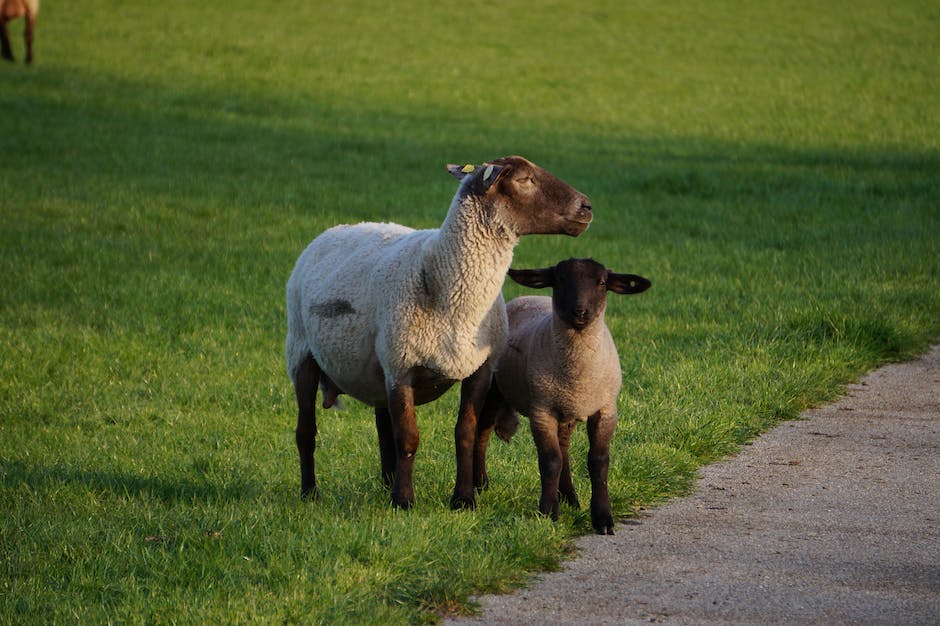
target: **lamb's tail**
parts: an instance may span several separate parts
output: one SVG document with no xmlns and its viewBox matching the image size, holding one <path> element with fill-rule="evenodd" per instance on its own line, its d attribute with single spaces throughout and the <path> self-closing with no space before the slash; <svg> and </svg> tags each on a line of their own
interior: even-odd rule
<svg viewBox="0 0 940 626">
<path fill-rule="evenodd" d="M 324 409 L 334 408 L 340 411 L 344 410 L 344 406 L 339 396 L 344 393 L 329 377 L 321 372 L 320 381 L 320 389 L 322 393 L 322 405 Z"/>
<path fill-rule="evenodd" d="M 507 407 L 499 411 L 495 423 L 495 434 L 502 440 L 508 443 L 517 431 L 519 423 L 518 413 Z"/>
</svg>

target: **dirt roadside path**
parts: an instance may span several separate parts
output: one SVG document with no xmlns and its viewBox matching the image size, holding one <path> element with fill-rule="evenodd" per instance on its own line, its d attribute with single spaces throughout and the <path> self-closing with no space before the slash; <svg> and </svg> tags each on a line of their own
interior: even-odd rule
<svg viewBox="0 0 940 626">
<path fill-rule="evenodd" d="M 836 403 L 804 413 L 801 420 L 784 423 L 754 441 L 734 457 L 704 468 L 693 494 L 649 511 L 644 517 L 619 526 L 614 537 L 591 536 L 577 540 L 578 556 L 557 572 L 539 575 L 528 588 L 509 595 L 479 597 L 483 612 L 477 617 L 445 620 L 452 626 L 475 624 L 791 624 L 824 623 L 881 624 L 940 624 L 940 345 L 915 362 L 885 366 L 847 388 L 847 394 Z"/>
</svg>

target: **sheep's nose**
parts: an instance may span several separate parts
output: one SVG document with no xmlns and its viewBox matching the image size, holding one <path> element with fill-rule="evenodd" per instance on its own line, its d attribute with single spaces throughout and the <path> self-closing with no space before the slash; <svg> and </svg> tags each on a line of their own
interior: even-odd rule
<svg viewBox="0 0 940 626">
<path fill-rule="evenodd" d="M 593 217 L 593 208 L 591 202 L 585 197 L 581 202 L 578 209 L 576 213 L 578 218 L 579 219 L 588 222 L 592 221 Z"/>
<path fill-rule="evenodd" d="M 585 309 L 575 309 L 573 313 L 575 321 L 582 323 L 586 321 L 588 317 L 588 311 Z"/>
</svg>

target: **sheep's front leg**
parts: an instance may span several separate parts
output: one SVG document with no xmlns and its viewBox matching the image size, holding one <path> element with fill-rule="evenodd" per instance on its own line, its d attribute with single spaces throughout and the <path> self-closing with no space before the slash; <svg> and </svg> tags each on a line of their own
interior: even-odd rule
<svg viewBox="0 0 940 626">
<path fill-rule="evenodd" d="M 577 421 L 573 420 L 564 422 L 559 422 L 558 427 L 558 437 L 559 445 L 562 457 L 562 464 L 559 482 L 559 490 L 560 498 L 572 507 L 577 508 L 581 507 L 573 484 L 570 465 L 569 450 L 571 438 L 576 428 Z"/>
<path fill-rule="evenodd" d="M 376 429 L 377 429 L 380 452 L 381 464 L 381 475 L 383 482 L 386 487 L 391 487 L 395 475 L 396 457 L 396 451 L 393 427 L 392 428 L 391 416 L 388 408 L 382 407 L 375 407 L 375 413 Z"/>
<path fill-rule="evenodd" d="M 306 498 L 314 498 L 317 494 L 314 461 L 317 429 L 316 424 L 316 397 L 321 370 L 312 356 L 308 355 L 299 365 L 293 375 L 293 380 L 298 408 L 298 414 L 297 425 L 295 434 L 300 463 L 301 477 L 301 497 Z"/>
<path fill-rule="evenodd" d="M 451 500 L 451 507 L 455 509 L 475 507 L 474 483 L 474 458 L 478 420 L 481 413 L 490 386 L 492 375 L 492 364 L 487 362 L 469 377 L 462 381 L 460 407 L 455 432 L 456 461 L 457 469 L 454 491 Z"/>
<path fill-rule="evenodd" d="M 543 515 L 550 515 L 553 521 L 557 521 L 559 513 L 559 484 L 562 467 L 562 454 L 558 436 L 558 424 L 554 416 L 544 413 L 533 413 L 530 417 L 530 425 L 538 454 L 538 461 L 541 484 L 541 493 L 539 509 Z"/>
<path fill-rule="evenodd" d="M 387 384 L 387 391 L 392 430 L 394 439 L 396 458 L 395 472 L 391 493 L 392 505 L 408 510 L 415 502 L 413 486 L 413 472 L 415 457 L 419 443 L 419 435 L 416 420 L 414 404 L 414 392 L 412 375 L 409 374 L 397 382 Z"/>
<path fill-rule="evenodd" d="M 597 533 L 610 535 L 614 534 L 612 513 L 607 481 L 608 477 L 610 444 L 617 420 L 616 411 L 611 410 L 599 412 L 590 417 L 587 424 L 589 441 L 588 468 L 592 486 L 591 507 L 591 513 L 592 525 Z"/>
</svg>

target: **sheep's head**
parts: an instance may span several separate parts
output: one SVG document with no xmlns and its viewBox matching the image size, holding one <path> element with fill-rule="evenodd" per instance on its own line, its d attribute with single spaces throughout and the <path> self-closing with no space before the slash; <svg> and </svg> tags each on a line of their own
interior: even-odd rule
<svg viewBox="0 0 940 626">
<path fill-rule="evenodd" d="M 519 270 L 510 269 L 508 275 L 517 283 L 534 288 L 553 287 L 552 297 L 554 314 L 566 325 L 576 330 L 584 329 L 597 319 L 602 317 L 606 307 L 606 296 L 608 291 L 620 294 L 635 294 L 643 292 L 651 286 L 651 282 L 645 278 L 631 274 L 621 274 L 610 271 L 606 267 L 592 259 L 569 259 L 550 267 L 541 269 Z"/>
<path fill-rule="evenodd" d="M 586 196 L 544 169 L 519 156 L 509 156 L 479 165 L 448 165 L 448 171 L 463 182 L 461 192 L 478 197 L 509 228 L 518 236 L 533 234 L 564 234 L 577 237 L 587 229 L 593 217 L 592 205 Z"/>
</svg>

